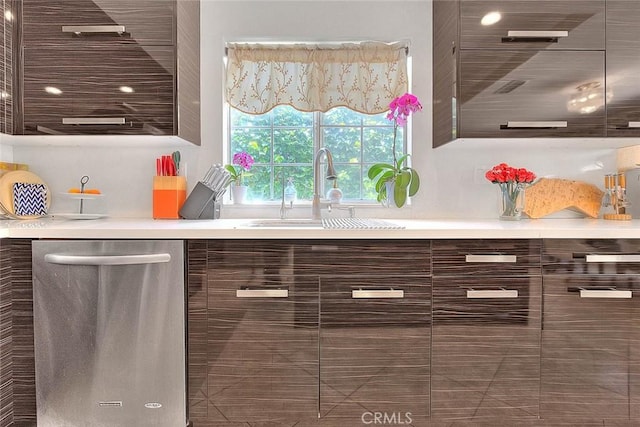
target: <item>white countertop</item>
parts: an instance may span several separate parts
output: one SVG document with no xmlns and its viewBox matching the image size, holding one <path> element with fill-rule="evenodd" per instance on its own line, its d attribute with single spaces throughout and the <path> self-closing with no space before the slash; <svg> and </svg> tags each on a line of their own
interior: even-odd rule
<svg viewBox="0 0 640 427">
<path fill-rule="evenodd" d="M 360 239 L 380 239 L 495 238 L 640 238 L 640 220 L 624 221 L 607 221 L 599 219 L 524 219 L 520 221 L 427 219 L 421 220 L 386 220 L 407 228 L 399 230 L 333 230 L 303 227 L 250 227 L 246 225 L 252 220 L 244 219 L 197 220 L 158 220 L 139 218 L 111 218 L 92 220 L 69 220 L 45 218 L 37 220 L 0 220 L 0 237 L 18 238 L 141 239 Z"/>
</svg>

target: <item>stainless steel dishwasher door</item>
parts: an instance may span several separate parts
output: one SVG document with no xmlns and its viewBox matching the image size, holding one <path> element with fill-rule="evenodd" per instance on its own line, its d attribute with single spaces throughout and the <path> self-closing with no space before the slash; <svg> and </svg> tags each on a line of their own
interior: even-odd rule
<svg viewBox="0 0 640 427">
<path fill-rule="evenodd" d="M 33 241 L 33 276 L 37 414 L 38 426 L 119 426 L 181 427 L 186 425 L 184 289 L 184 241 L 103 241 Z"/>
</svg>

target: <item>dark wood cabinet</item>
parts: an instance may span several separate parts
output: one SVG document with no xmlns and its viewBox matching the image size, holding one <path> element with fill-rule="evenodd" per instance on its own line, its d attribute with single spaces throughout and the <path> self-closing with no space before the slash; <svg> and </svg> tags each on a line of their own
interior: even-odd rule
<svg viewBox="0 0 640 427">
<path fill-rule="evenodd" d="M 24 118 L 25 134 L 139 134 L 172 135 L 174 128 L 174 84 L 175 70 L 174 57 L 175 51 L 172 46 L 146 46 L 132 45 L 111 47 L 107 46 L 84 46 L 75 47 L 25 48 L 24 71 Z M 46 87 L 57 87 L 61 93 L 55 96 L 46 91 Z M 123 92 L 123 87 L 131 87 L 133 92 Z M 93 64 L 90 68 L 85 64 Z"/>
<path fill-rule="evenodd" d="M 199 0 L 129 2 L 121 0 L 24 0 L 22 4 L 22 47 L 23 113 L 16 132 L 25 134 L 92 135 L 101 134 L 124 135 L 175 135 L 196 144 L 200 144 L 199 73 Z"/>
<path fill-rule="evenodd" d="M 508 0 L 461 0 L 460 5 L 461 40 L 460 48 L 465 49 L 530 49 L 534 50 L 549 49 L 574 50 L 603 50 L 605 46 L 605 0 Z M 487 23 L 485 18 L 489 13 L 500 13 L 500 19 L 492 24 Z"/>
<path fill-rule="evenodd" d="M 638 87 L 637 77 L 640 72 L 640 31 L 637 24 L 640 19 L 640 2 L 625 0 L 607 0 L 607 42 L 606 47 L 607 69 L 607 135 L 617 137 L 640 137 L 640 91 Z"/>
<path fill-rule="evenodd" d="M 355 271 L 350 276 L 320 275 L 320 416 L 322 420 L 338 422 L 334 425 L 359 425 L 374 421 L 375 414 L 383 414 L 390 424 L 425 425 L 429 418 L 430 384 L 431 287 L 429 277 L 418 275 L 394 274 L 368 275 Z"/>
<path fill-rule="evenodd" d="M 540 339 L 542 288 L 540 268 L 540 240 L 467 240 L 457 241 L 435 240 L 432 247 L 433 272 L 432 389 L 432 418 L 436 420 L 464 420 L 476 422 L 495 422 L 503 425 L 537 419 L 539 412 L 540 360 Z"/>
<path fill-rule="evenodd" d="M 640 244 L 633 240 L 545 240 L 543 254 L 544 314 L 541 361 L 541 414 L 542 418 L 571 420 L 586 419 L 607 424 L 616 420 L 637 424 L 640 420 L 640 383 L 639 354 L 640 328 L 638 324 L 640 312 L 640 263 Z"/>
<path fill-rule="evenodd" d="M 503 50 L 499 51 L 464 50 L 460 52 L 459 137 L 478 137 L 491 138 L 583 136 L 600 137 L 605 136 L 604 83 L 604 52 L 598 51 Z M 578 101 L 585 90 L 603 102 L 587 115 L 580 110 L 585 106 Z M 577 104 L 571 104 L 573 98 Z"/>
<path fill-rule="evenodd" d="M 606 137 L 606 103 L 610 94 L 605 84 L 605 1 L 541 1 L 433 0 L 434 23 L 433 78 L 434 108 L 433 146 L 437 147 L 458 138 L 586 137 Z M 482 23 L 484 17 L 491 12 L 501 17 L 492 24 Z"/>
<path fill-rule="evenodd" d="M 16 21 L 15 9 L 16 5 L 14 0 L 0 0 L 0 12 L 2 19 L 0 19 L 0 133 L 12 134 L 13 132 L 14 76 L 14 59 L 15 19 Z"/>
<path fill-rule="evenodd" d="M 278 244 L 224 241 L 210 242 L 207 253 L 208 275 L 207 284 L 208 314 L 207 329 L 208 361 L 206 394 L 209 406 L 206 424 L 201 424 L 196 417 L 195 425 L 214 425 L 218 423 L 249 423 L 262 422 L 277 425 L 293 425 L 299 422 L 318 419 L 318 278 L 293 273 L 293 247 L 289 244 Z"/>
<path fill-rule="evenodd" d="M 172 1 L 138 0 L 134 2 L 126 0 L 23 0 L 23 17 L 25 24 L 23 34 L 23 45 L 30 47 L 39 47 L 54 44 L 74 43 L 80 45 L 86 42 L 99 42 L 103 44 L 175 45 L 175 25 L 176 3 Z"/>
</svg>

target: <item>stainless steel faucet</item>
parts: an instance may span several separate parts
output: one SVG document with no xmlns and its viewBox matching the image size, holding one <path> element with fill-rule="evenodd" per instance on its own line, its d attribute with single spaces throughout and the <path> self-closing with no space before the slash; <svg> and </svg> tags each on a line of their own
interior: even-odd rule
<svg viewBox="0 0 640 427">
<path fill-rule="evenodd" d="M 312 204 L 312 219 L 321 219 L 321 208 L 324 206 L 330 206 L 330 203 L 322 202 L 320 200 L 320 164 L 320 160 L 323 153 L 327 158 L 326 180 L 336 180 L 337 175 L 333 165 L 333 160 L 331 152 L 328 149 L 323 147 L 318 150 L 315 156 L 314 163 L 314 192 Z"/>
</svg>

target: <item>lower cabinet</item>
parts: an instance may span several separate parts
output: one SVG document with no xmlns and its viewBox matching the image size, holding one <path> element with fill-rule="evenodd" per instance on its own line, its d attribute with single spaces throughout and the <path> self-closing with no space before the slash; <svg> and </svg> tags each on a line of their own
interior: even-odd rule
<svg viewBox="0 0 640 427">
<path fill-rule="evenodd" d="M 432 381 L 431 415 L 435 419 L 486 421 L 493 420 L 509 426 L 509 421 L 534 419 L 538 418 L 539 400 L 540 355 L 541 277 L 433 277 Z"/>
<path fill-rule="evenodd" d="M 207 337 L 208 353 L 207 386 L 208 410 L 206 422 L 194 422 L 195 426 L 208 425 L 247 425 L 243 423 L 269 422 L 278 425 L 293 425 L 299 422 L 317 420 L 318 406 L 318 278 L 294 274 L 292 269 L 291 246 L 271 244 L 262 245 L 252 242 L 226 242 L 210 244 L 208 251 L 208 312 Z"/>
<path fill-rule="evenodd" d="M 551 419 L 573 419 L 606 420 L 611 419 L 640 420 L 640 278 L 636 275 L 549 275 L 544 278 L 544 304 L 545 310 L 542 339 L 541 417 Z"/>
<path fill-rule="evenodd" d="M 394 274 L 363 276 L 357 274 L 350 276 L 321 275 L 320 283 L 320 420 L 335 421 L 336 426 L 351 426 L 371 424 L 424 425 L 429 418 L 430 384 L 431 286 L 429 277 Z"/>
</svg>

